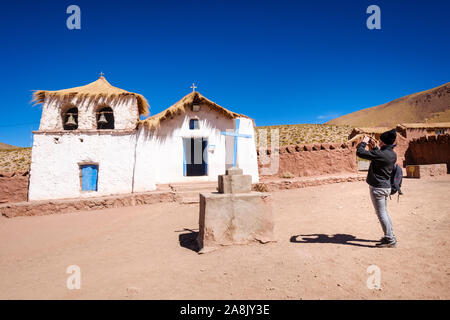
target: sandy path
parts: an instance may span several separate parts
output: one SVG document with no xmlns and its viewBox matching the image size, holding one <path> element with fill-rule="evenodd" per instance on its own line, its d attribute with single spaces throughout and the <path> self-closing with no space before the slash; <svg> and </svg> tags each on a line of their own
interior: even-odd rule
<svg viewBox="0 0 450 320">
<path fill-rule="evenodd" d="M 398 249 L 376 249 L 371 247 L 381 235 L 381 228 L 371 206 L 367 186 L 364 182 L 335 184 L 273 193 L 278 243 L 228 247 L 205 255 L 199 255 L 191 249 L 193 234 L 183 229 L 197 229 L 198 205 L 182 205 L 174 203 L 39 217 L 0 218 L 0 298 L 76 299 L 80 298 L 221 299 L 349 299 L 394 299 L 450 299 L 450 176 L 433 180 L 404 180 L 405 195 L 400 202 L 390 201 L 389 206 L 399 244 Z M 66 268 L 70 265 L 80 265 L 82 276 L 82 290 L 67 290 L 66 285 Z M 369 290 L 366 285 L 368 265 L 378 265 L 381 270 L 381 290 Z M 299 243 L 305 234 L 322 234 L 331 237 L 321 242 Z"/>
</svg>

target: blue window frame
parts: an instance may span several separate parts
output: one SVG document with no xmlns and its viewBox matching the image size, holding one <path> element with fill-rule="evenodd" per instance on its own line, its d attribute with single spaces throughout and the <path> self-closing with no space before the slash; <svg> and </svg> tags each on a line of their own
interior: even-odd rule
<svg viewBox="0 0 450 320">
<path fill-rule="evenodd" d="M 190 119 L 189 126 L 190 129 L 192 130 L 199 129 L 199 120 L 197 119 Z"/>
<path fill-rule="evenodd" d="M 82 165 L 80 166 L 81 172 L 81 190 L 84 191 L 97 191 L 98 189 L 98 165 L 92 164 L 85 164 L 87 165 Z"/>
</svg>

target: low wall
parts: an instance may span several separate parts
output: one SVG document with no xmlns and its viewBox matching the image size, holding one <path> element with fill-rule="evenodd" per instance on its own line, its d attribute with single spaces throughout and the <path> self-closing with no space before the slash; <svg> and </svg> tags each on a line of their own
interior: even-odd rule
<svg viewBox="0 0 450 320">
<path fill-rule="evenodd" d="M 279 148 L 279 164 L 278 171 L 272 173 L 268 176 L 282 178 L 330 175 L 350 173 L 357 173 L 358 169 L 356 159 L 356 141 L 349 143 L 329 143 L 319 144 L 283 146 Z M 263 168 L 268 168 L 272 164 L 264 164 L 262 157 L 269 158 L 272 150 L 264 150 L 262 155 L 258 150 L 258 163 L 260 174 L 264 177 L 261 173 Z"/>
<path fill-rule="evenodd" d="M 419 165 L 432 164 L 447 163 L 447 173 L 450 173 L 450 134 L 446 134 L 444 135 L 422 137 L 418 139 L 414 139 L 409 143 L 409 147 L 406 153 L 405 159 L 406 165 Z"/>
<path fill-rule="evenodd" d="M 21 216 L 35 216 L 55 214 L 61 214 L 80 211 L 84 211 L 99 210 L 109 208 L 117 208 L 142 205 L 151 204 L 161 202 L 180 202 L 183 192 L 179 193 L 174 191 L 165 190 L 163 191 L 154 191 L 143 193 L 137 193 L 125 195 L 114 195 L 94 198 L 78 199 L 52 200 L 45 200 L 4 204 L 0 204 L 0 216 L 11 218 Z M 351 174 L 346 175 L 314 177 L 309 178 L 281 179 L 274 179 L 252 185 L 252 191 L 264 192 L 317 186 L 326 184 L 361 181 L 365 180 L 365 175 Z M 199 197 L 197 193 L 196 197 Z"/>
<path fill-rule="evenodd" d="M 406 166 L 406 162 L 405 162 L 407 150 L 408 150 L 410 140 L 406 138 L 401 135 L 397 134 L 396 145 L 394 149 L 397 155 L 397 164 L 402 167 L 405 168 Z"/>
<path fill-rule="evenodd" d="M 16 172 L 12 173 L 0 173 L 0 203 L 14 202 L 18 202 L 27 201 L 29 174 L 28 172 Z"/>
<path fill-rule="evenodd" d="M 328 184 L 349 182 L 366 181 L 366 175 L 354 174 L 347 174 L 345 175 L 338 175 L 315 177 L 304 178 L 286 179 L 276 179 L 263 181 L 252 185 L 252 190 L 259 192 L 270 192 L 282 190 L 295 189 L 318 186 Z"/>
<path fill-rule="evenodd" d="M 96 210 L 110 208 L 115 208 L 151 204 L 161 202 L 172 202 L 176 201 L 175 192 L 154 192 L 129 194 L 125 195 L 116 195 L 86 199 L 70 199 L 46 201 L 47 200 L 14 203 L 10 204 L 0 204 L 0 215 L 10 218 L 20 216 L 35 216 L 83 211 Z"/>
</svg>

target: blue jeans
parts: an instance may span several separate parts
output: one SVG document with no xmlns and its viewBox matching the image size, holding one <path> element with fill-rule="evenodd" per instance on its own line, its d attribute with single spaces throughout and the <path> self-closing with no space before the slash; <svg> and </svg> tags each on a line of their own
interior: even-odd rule
<svg viewBox="0 0 450 320">
<path fill-rule="evenodd" d="M 389 241 L 395 241 L 395 237 L 393 229 L 393 225 L 389 214 L 387 210 L 387 198 L 390 194 L 391 190 L 390 188 L 377 188 L 370 186 L 370 193 L 371 199 L 385 236 Z"/>
</svg>

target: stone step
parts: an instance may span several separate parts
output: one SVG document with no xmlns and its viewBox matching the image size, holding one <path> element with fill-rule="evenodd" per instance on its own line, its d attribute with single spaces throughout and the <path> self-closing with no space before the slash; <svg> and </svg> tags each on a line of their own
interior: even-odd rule
<svg viewBox="0 0 450 320">
<path fill-rule="evenodd" d="M 217 190 L 201 190 L 197 191 L 192 191 L 176 192 L 176 198 L 177 202 L 182 203 L 199 203 L 199 194 L 202 193 L 206 193 L 217 192 Z"/>
<path fill-rule="evenodd" d="M 180 198 L 179 203 L 184 204 L 190 204 L 199 203 L 199 197 L 197 194 L 197 197 L 181 197 L 181 200 Z"/>
<path fill-rule="evenodd" d="M 200 183 L 197 183 L 169 184 L 170 187 L 173 191 L 178 192 L 200 191 L 216 191 L 217 189 L 217 182 L 204 182 Z"/>
</svg>

